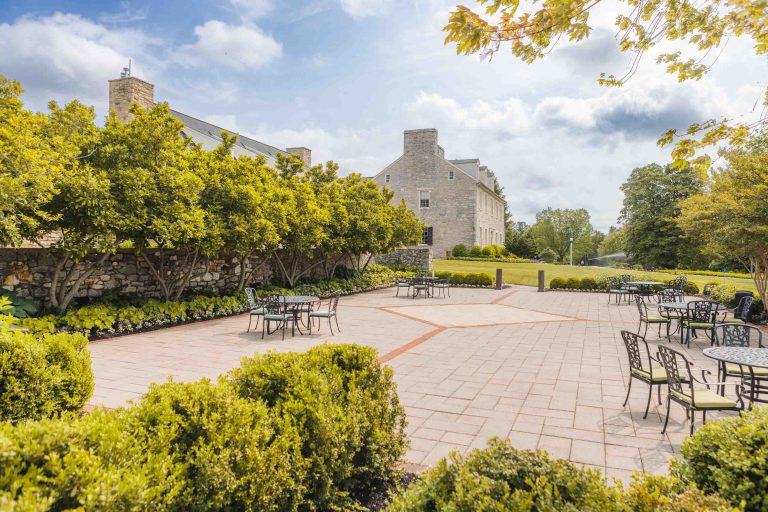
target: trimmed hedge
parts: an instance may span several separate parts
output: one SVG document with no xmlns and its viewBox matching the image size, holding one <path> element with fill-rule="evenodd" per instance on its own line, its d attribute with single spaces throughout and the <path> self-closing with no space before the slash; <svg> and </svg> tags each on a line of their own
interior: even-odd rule
<svg viewBox="0 0 768 512">
<path fill-rule="evenodd" d="M 387 510 L 391 512 L 458 511 L 576 511 L 612 512 L 679 511 L 698 512 L 731 510 L 726 501 L 714 496 L 707 496 L 694 488 L 668 477 L 638 476 L 625 493 L 622 487 L 607 484 L 599 471 L 581 468 L 563 459 L 553 460 L 543 451 L 526 451 L 514 449 L 508 440 L 492 439 L 484 450 L 472 450 L 466 457 L 453 453 L 448 460 L 444 459 L 403 494 L 395 499 Z"/>
<path fill-rule="evenodd" d="M 484 273 L 480 273 L 436 272 L 435 277 L 442 279 L 448 279 L 451 285 L 457 286 L 476 287 L 488 287 L 493 286 L 493 278 L 491 275 Z"/>
<path fill-rule="evenodd" d="M 471 257 L 473 256 L 461 257 L 452 256 L 447 258 L 447 260 L 470 261 L 492 262 L 505 263 L 532 263 L 532 260 L 524 258 L 516 257 L 512 256 L 508 257 L 495 258 L 487 257 Z"/>
<path fill-rule="evenodd" d="M 94 384 L 90 355 L 87 349 L 88 340 L 83 335 L 62 333 L 38 336 L 17 331 L 0 333 L 0 420 L 15 423 L 23 421 L 54 417 L 68 411 L 79 412 L 93 392 Z"/>
<path fill-rule="evenodd" d="M 686 270 L 682 272 L 678 270 L 669 270 L 663 269 L 654 271 L 656 272 L 679 275 L 681 274 L 720 277 L 724 277 L 748 279 L 752 279 L 751 274 L 747 273 L 729 272 L 698 270 Z"/>
<path fill-rule="evenodd" d="M 550 282 L 550 289 L 554 290 L 561 289 L 592 291 L 590 290 L 600 291 L 607 291 L 610 287 L 610 278 L 615 276 L 607 276 L 603 275 L 597 277 L 571 278 L 566 279 L 558 277 L 553 278 Z M 697 285 L 689 281 L 685 287 L 685 293 L 689 295 L 695 295 L 699 293 L 699 289 Z M 642 277 L 632 278 L 640 280 L 646 280 Z M 668 280 L 666 284 L 671 284 L 672 280 Z"/>
<path fill-rule="evenodd" d="M 241 368 L 213 383 L 206 379 L 193 383 L 169 383 L 152 387 L 137 405 L 112 411 L 98 410 L 81 418 L 72 417 L 16 425 L 0 423 L 0 510 L 142 510 L 167 511 L 248 510 L 272 511 L 359 510 L 358 497 L 372 485 L 395 476 L 395 464 L 405 451 L 405 414 L 397 398 L 391 369 L 381 366 L 373 349 L 351 345 L 325 345 L 301 354 L 272 354 L 245 359 Z"/>
<path fill-rule="evenodd" d="M 696 430 L 694 435 L 684 439 L 681 448 L 682 460 L 674 461 L 671 467 L 672 474 L 682 479 L 693 483 L 706 492 L 716 492 L 735 506 L 739 506 L 743 501 L 746 511 L 761 511 L 768 510 L 768 408 L 757 408 L 738 417 L 731 417 L 709 422 Z"/>
</svg>

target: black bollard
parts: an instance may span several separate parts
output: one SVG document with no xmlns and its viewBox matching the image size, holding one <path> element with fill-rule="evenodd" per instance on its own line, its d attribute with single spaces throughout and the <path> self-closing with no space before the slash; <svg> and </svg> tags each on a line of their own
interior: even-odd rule
<svg viewBox="0 0 768 512">
<path fill-rule="evenodd" d="M 545 277 L 544 270 L 539 270 L 538 273 L 538 292 L 544 292 L 545 290 Z"/>
<path fill-rule="evenodd" d="M 503 269 L 500 268 L 496 269 L 496 288 L 497 290 L 501 290 L 503 285 L 502 278 L 502 270 Z"/>
</svg>

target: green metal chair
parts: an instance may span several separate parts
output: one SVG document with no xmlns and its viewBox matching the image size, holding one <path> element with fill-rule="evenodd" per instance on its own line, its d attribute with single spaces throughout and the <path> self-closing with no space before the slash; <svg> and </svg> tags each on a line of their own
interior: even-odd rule
<svg viewBox="0 0 768 512">
<path fill-rule="evenodd" d="M 317 310 L 312 311 L 309 313 L 310 335 L 312 331 L 312 323 L 313 319 L 318 319 L 318 331 L 320 326 L 320 320 L 324 318 L 328 320 L 329 327 L 332 335 L 335 335 L 332 327 L 331 320 L 333 319 L 336 325 L 338 333 L 340 331 L 338 320 L 337 309 L 340 296 L 337 293 L 336 295 L 327 300 L 327 306 L 323 308 L 322 302 Z"/>
<path fill-rule="evenodd" d="M 638 330 L 637 334 L 639 335 L 643 325 L 645 325 L 645 330 L 642 336 L 644 339 L 647 334 L 648 326 L 651 325 L 658 325 L 658 336 L 661 337 L 661 326 L 665 324 L 667 337 L 668 339 L 670 334 L 669 327 L 670 329 L 671 318 L 658 315 L 649 315 L 647 306 L 643 296 L 639 295 L 635 295 L 635 299 L 640 316 Z"/>
<path fill-rule="evenodd" d="M 627 393 L 623 406 L 627 405 L 629 398 L 633 380 L 636 379 L 649 385 L 649 392 L 646 407 L 643 419 L 647 418 L 654 385 L 657 387 L 658 403 L 661 404 L 661 387 L 667 385 L 667 380 L 666 373 L 657 358 L 652 357 L 647 343 L 645 339 L 637 334 L 622 330 L 621 335 L 627 350 L 630 368 L 630 372 Z M 640 345 L 641 341 L 644 348 L 645 354 L 641 353 Z M 647 367 L 642 361 L 647 360 Z"/>
</svg>

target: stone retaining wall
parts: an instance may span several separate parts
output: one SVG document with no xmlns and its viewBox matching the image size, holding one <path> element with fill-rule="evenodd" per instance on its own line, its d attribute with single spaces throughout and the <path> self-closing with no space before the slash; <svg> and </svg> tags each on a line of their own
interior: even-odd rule
<svg viewBox="0 0 768 512">
<path fill-rule="evenodd" d="M 397 265 L 412 267 L 425 270 L 432 270 L 432 250 L 427 246 L 416 246 L 407 248 L 399 249 L 391 253 L 384 255 L 379 255 L 374 258 L 377 264 L 392 266 Z"/>
<path fill-rule="evenodd" d="M 146 262 L 131 250 L 120 250 L 110 258 L 86 281 L 75 297 L 97 297 L 112 289 L 127 294 L 134 294 L 151 297 L 161 297 L 161 292 Z M 22 296 L 38 300 L 47 305 L 55 262 L 46 253 L 44 249 L 31 248 L 9 249 L 0 249 L 0 276 L 3 288 L 14 291 Z M 238 283 L 241 262 L 235 256 L 201 261 L 194 271 L 188 290 L 212 290 L 218 292 L 228 292 L 234 290 Z M 253 280 L 258 282 L 267 281 L 273 276 L 271 265 L 263 265 Z M 166 258 L 172 264 L 179 259 L 176 254 L 166 252 Z M 149 256 L 156 259 L 159 253 L 154 253 Z"/>
</svg>

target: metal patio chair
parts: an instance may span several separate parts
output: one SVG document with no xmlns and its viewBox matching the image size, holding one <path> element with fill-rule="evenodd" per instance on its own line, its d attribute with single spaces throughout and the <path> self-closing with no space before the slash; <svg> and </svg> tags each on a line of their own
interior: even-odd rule
<svg viewBox="0 0 768 512">
<path fill-rule="evenodd" d="M 681 344 L 685 344 L 690 348 L 690 343 L 691 333 L 695 336 L 697 331 L 701 330 L 705 332 L 713 344 L 714 340 L 714 329 L 717 323 L 717 315 L 718 303 L 711 301 L 692 301 L 687 304 L 687 310 L 684 317 L 681 322 Z"/>
<path fill-rule="evenodd" d="M 669 340 L 670 330 L 669 331 L 671 321 L 669 317 L 665 317 L 660 315 L 649 315 L 648 308 L 643 296 L 639 295 L 635 295 L 635 300 L 640 315 L 637 335 L 640 335 L 640 331 L 644 323 L 645 325 L 645 330 L 642 336 L 644 339 L 647 334 L 649 324 L 650 325 L 658 325 L 658 336 L 661 337 L 661 326 L 666 325 L 666 335 Z"/>
<path fill-rule="evenodd" d="M 718 361 L 718 381 L 726 382 L 729 376 L 737 378 L 744 384 L 745 379 L 749 380 L 750 404 L 756 398 L 763 392 L 768 391 L 768 368 L 754 367 Z M 720 346 L 739 347 L 748 347 L 763 348 L 762 331 L 756 327 L 742 324 L 720 324 L 715 329 L 715 344 Z M 724 394 L 724 388 L 720 388 L 720 394 Z"/>
<path fill-rule="evenodd" d="M 396 296 L 400 296 L 399 295 L 400 290 L 404 288 L 405 290 L 406 296 L 409 295 L 410 291 L 411 284 L 410 280 L 403 280 L 400 279 L 396 280 Z"/>
<path fill-rule="evenodd" d="M 609 295 L 608 304 L 612 303 L 611 302 L 611 298 L 614 297 L 615 303 L 618 304 L 622 298 L 626 298 L 628 302 L 631 294 L 629 290 L 623 287 L 623 283 L 620 277 L 616 276 L 612 276 L 607 278 L 608 288 L 608 297 Z"/>
<path fill-rule="evenodd" d="M 707 382 L 706 375 L 712 373 L 707 370 L 701 370 L 701 380 L 694 377 L 691 369 L 692 363 L 680 352 L 664 345 L 658 346 L 660 360 L 667 376 L 668 391 L 667 400 L 667 412 L 662 433 L 664 434 L 668 425 L 672 400 L 685 408 L 687 416 L 690 421 L 690 435 L 694 430 L 695 412 L 702 411 L 702 422 L 706 424 L 706 411 L 740 411 L 744 409 L 741 384 L 720 382 L 714 383 Z M 723 396 L 712 390 L 710 386 L 724 386 L 734 384 L 738 401 Z M 696 384 L 705 386 L 697 388 Z"/>
<path fill-rule="evenodd" d="M 333 319 L 337 327 L 337 331 L 340 332 L 337 311 L 340 295 L 337 294 L 327 300 L 327 306 L 324 308 L 321 300 L 319 308 L 309 313 L 310 335 L 312 331 L 312 322 L 315 317 L 318 321 L 318 332 L 320 327 L 320 322 L 322 318 L 327 318 L 330 330 L 332 335 L 335 335 L 332 327 L 331 320 Z"/>
<path fill-rule="evenodd" d="M 645 339 L 637 334 L 622 330 L 621 335 L 625 345 L 628 355 L 630 371 L 627 393 L 623 406 L 627 405 L 629 398 L 633 379 L 636 379 L 649 385 L 649 392 L 646 407 L 643 419 L 647 418 L 653 390 L 653 386 L 657 386 L 658 402 L 661 405 L 661 387 L 667 385 L 667 378 L 664 369 L 660 364 L 657 358 L 651 356 L 650 350 Z M 644 348 L 645 353 L 641 353 L 641 341 Z M 647 360 L 647 367 L 642 361 Z"/>
<path fill-rule="evenodd" d="M 754 302 L 754 297 L 745 296 L 740 299 L 738 304 L 733 313 L 733 317 L 730 319 L 727 318 L 728 313 L 726 312 L 723 318 L 719 323 L 734 324 L 745 324 L 749 319 L 750 311 Z"/>
<path fill-rule="evenodd" d="M 432 295 L 446 297 L 446 292 L 448 297 L 450 297 L 450 275 L 448 278 L 436 280 L 432 285 Z"/>
<path fill-rule="evenodd" d="M 258 296 L 254 288 L 245 288 L 245 290 L 249 312 L 249 322 L 247 332 L 250 331 L 252 319 L 256 316 L 256 324 L 253 329 L 255 329 L 259 326 L 259 318 L 263 316 L 265 312 L 262 301 Z"/>
<path fill-rule="evenodd" d="M 276 296 L 265 297 L 263 303 L 265 311 L 263 315 L 262 330 L 262 340 L 266 334 L 272 334 L 281 328 L 282 332 L 282 339 L 285 340 L 285 331 L 288 324 L 291 323 L 292 329 L 292 336 L 295 332 L 296 323 L 298 320 L 298 313 L 291 307 L 287 305 L 284 297 Z M 272 331 L 270 326 L 274 322 L 278 324 Z"/>
</svg>

